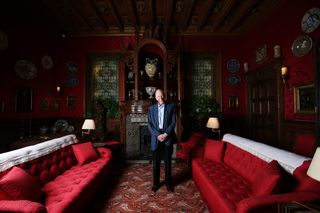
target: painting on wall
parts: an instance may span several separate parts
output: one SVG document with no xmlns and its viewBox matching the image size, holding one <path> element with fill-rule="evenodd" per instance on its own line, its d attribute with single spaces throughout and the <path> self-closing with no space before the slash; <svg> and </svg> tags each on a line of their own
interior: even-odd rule
<svg viewBox="0 0 320 213">
<path fill-rule="evenodd" d="M 312 84 L 308 84 L 304 85 L 294 86 L 294 112 L 298 114 L 311 114 L 315 113 L 315 96 L 314 85 Z"/>
<path fill-rule="evenodd" d="M 76 104 L 76 96 L 67 96 L 67 105 L 68 109 L 75 109 L 77 105 Z"/>
<path fill-rule="evenodd" d="M 18 86 L 16 93 L 16 112 L 31 112 L 32 110 L 33 92 L 32 88 L 26 87 L 21 87 L 23 86 L 19 87 Z"/>
<path fill-rule="evenodd" d="M 239 100 L 238 96 L 231 95 L 233 96 L 229 96 L 228 105 L 229 109 L 238 109 L 239 104 Z"/>
</svg>

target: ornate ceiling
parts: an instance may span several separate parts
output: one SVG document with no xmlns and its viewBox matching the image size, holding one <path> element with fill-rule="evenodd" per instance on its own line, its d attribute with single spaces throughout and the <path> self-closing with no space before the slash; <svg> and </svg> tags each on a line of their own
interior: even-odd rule
<svg viewBox="0 0 320 213">
<path fill-rule="evenodd" d="M 279 6 L 282 0 L 31 0 L 27 1 L 31 9 L 38 8 L 42 14 L 46 14 L 50 19 L 53 25 L 66 34 L 75 36 L 84 35 L 136 34 L 156 33 L 160 31 L 165 34 L 172 34 L 191 35 L 195 34 L 212 35 L 240 35 L 245 32 L 251 26 L 256 24 L 273 9 Z"/>
</svg>

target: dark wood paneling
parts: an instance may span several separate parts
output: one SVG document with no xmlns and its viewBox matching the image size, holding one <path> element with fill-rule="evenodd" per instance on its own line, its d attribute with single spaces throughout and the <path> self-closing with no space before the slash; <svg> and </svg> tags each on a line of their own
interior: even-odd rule
<svg viewBox="0 0 320 213">
<path fill-rule="evenodd" d="M 283 112 L 282 108 L 283 92 L 279 73 L 282 62 L 282 58 L 278 58 L 269 63 L 245 74 L 248 82 L 248 97 L 247 101 L 248 113 L 248 126 L 249 138 L 264 143 L 275 146 L 279 146 L 281 142 L 281 124 Z"/>
</svg>

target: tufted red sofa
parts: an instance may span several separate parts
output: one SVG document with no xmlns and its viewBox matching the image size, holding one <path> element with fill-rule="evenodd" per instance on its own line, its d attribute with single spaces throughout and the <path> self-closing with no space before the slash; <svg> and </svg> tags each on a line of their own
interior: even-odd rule
<svg viewBox="0 0 320 213">
<path fill-rule="evenodd" d="M 293 201 L 320 201 L 320 183 L 312 179 L 306 175 L 307 170 L 311 162 L 310 158 L 301 156 L 260 143 L 227 133 L 221 141 L 206 140 L 204 155 L 193 159 L 192 162 L 192 177 L 210 211 L 216 213 L 232 213 L 236 212 L 243 213 L 247 212 L 266 213 L 277 212 L 278 203 L 285 203 Z"/>
<path fill-rule="evenodd" d="M 76 156 L 74 147 L 78 145 L 78 141 L 74 135 L 67 136 L 17 150 L 11 152 L 0 154 L 0 212 L 50 212 L 54 213 L 67 212 L 82 212 L 88 205 L 101 185 L 107 180 L 111 166 L 111 153 L 109 149 L 105 148 L 97 148 L 97 158 L 92 158 L 81 165 Z M 15 188 L 3 181 L 14 168 L 18 171 L 22 169 L 30 176 L 27 185 L 34 183 L 31 194 L 28 188 L 31 199 L 14 199 L 11 194 L 15 196 L 20 197 Z M 37 191 L 37 181 L 39 182 L 41 193 L 38 198 L 34 198 Z M 3 199 L 5 192 L 11 195 L 10 199 Z M 90 146 L 94 149 L 91 143 L 85 143 L 86 147 Z M 8 189 L 12 189 L 11 193 Z"/>
</svg>

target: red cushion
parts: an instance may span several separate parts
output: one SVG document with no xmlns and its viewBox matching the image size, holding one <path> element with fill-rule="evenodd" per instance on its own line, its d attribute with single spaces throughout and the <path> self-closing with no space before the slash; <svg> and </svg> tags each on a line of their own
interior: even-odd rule
<svg viewBox="0 0 320 213">
<path fill-rule="evenodd" d="M 312 134 L 301 134 L 296 137 L 296 142 L 292 150 L 296 153 L 305 156 L 312 157 L 315 151 L 316 145 L 316 139 L 314 135 Z"/>
<path fill-rule="evenodd" d="M 207 159 L 212 160 L 218 162 L 222 162 L 224 151 L 224 144 L 226 144 L 222 141 L 218 141 L 209 139 L 206 139 L 206 142 L 204 156 Z"/>
<path fill-rule="evenodd" d="M 22 169 L 18 167 L 13 167 L 8 173 L 1 178 L 0 183 L 0 199 L 7 200 L 26 200 L 35 201 L 39 200 L 39 199 L 41 192 L 41 188 L 40 183 L 38 179 L 30 175 L 25 171 Z"/>
<path fill-rule="evenodd" d="M 91 142 L 86 142 L 84 143 L 73 145 L 72 146 L 74 153 L 79 165 L 82 165 L 90 162 L 99 158 L 99 157 Z"/>
<path fill-rule="evenodd" d="M 253 195 L 261 196 L 264 195 L 268 195 L 275 191 L 276 189 L 277 184 L 281 176 L 281 173 L 279 165 L 277 161 L 273 160 L 267 165 L 263 171 L 257 175 L 253 183 L 252 184 L 252 191 Z"/>
</svg>

